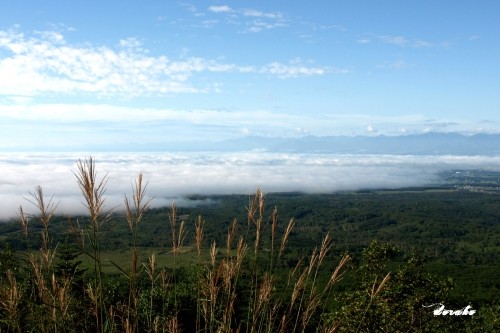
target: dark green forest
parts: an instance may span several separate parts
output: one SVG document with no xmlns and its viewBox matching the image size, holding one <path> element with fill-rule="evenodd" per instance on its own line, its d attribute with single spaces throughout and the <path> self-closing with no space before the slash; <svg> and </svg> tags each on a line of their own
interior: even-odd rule
<svg viewBox="0 0 500 333">
<path fill-rule="evenodd" d="M 0 331 L 32 331 L 42 327 L 42 331 L 80 331 L 195 332 L 229 331 L 374 332 L 494 332 L 499 330 L 500 289 L 500 195 L 497 191 L 497 174 L 483 171 L 453 171 L 443 174 L 444 184 L 439 186 L 388 190 L 372 190 L 326 194 L 282 193 L 264 193 L 259 189 L 254 195 L 193 195 L 187 198 L 193 204 L 180 207 L 150 208 L 142 178 L 138 179 L 125 211 L 104 211 L 103 196 L 91 160 L 80 164 L 79 184 L 90 212 L 85 216 L 61 216 L 40 189 L 32 197 L 41 214 L 27 217 L 21 210 L 19 220 L 0 223 L 0 281 L 2 301 L 0 305 Z M 468 305 L 477 311 L 473 316 L 434 316 L 432 304 L 442 304 L 451 309 L 462 309 Z"/>
</svg>

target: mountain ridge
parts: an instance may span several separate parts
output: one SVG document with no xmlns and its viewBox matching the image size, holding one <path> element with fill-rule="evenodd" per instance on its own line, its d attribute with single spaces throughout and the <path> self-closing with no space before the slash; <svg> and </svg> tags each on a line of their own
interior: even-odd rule
<svg viewBox="0 0 500 333">
<path fill-rule="evenodd" d="M 276 138 L 250 137 L 228 140 L 221 143 L 226 149 L 235 150 L 263 150 L 271 152 L 310 153 L 334 153 L 357 154 L 404 154 L 427 155 L 495 155 L 500 154 L 500 134 L 479 134 L 468 136 L 455 133 L 428 133 L 397 136 L 388 136 L 384 135 L 372 136 L 307 136 L 299 138 Z"/>
<path fill-rule="evenodd" d="M 455 133 L 446 133 L 430 132 L 430 133 L 393 136 L 384 135 L 364 136 L 317 136 L 311 135 L 300 137 L 276 137 L 248 136 L 220 141 L 199 140 L 172 142 L 161 141 L 153 143 L 126 142 L 119 144 L 113 143 L 85 145 L 66 147 L 62 146 L 53 151 L 60 152 L 195 152 L 226 152 L 259 151 L 274 153 L 312 153 L 335 154 L 370 154 L 417 155 L 500 155 L 500 134 L 482 134 L 466 135 Z M 31 151 L 46 152 L 43 146 L 20 150 L 20 152 Z M 16 152 L 15 148 L 4 152 Z"/>
</svg>

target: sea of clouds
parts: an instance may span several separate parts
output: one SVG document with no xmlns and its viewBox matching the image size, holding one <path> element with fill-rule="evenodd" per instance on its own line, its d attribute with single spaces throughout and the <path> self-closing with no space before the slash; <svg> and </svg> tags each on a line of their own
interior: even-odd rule
<svg viewBox="0 0 500 333">
<path fill-rule="evenodd" d="M 140 171 L 148 182 L 148 195 L 153 198 L 152 207 L 170 206 L 174 200 L 178 206 L 193 204 L 186 196 L 192 194 L 251 194 L 260 186 L 265 192 L 300 191 L 314 193 L 327 193 L 360 189 L 391 188 L 436 184 L 440 182 L 439 171 L 456 169 L 477 169 L 500 170 L 500 157 L 470 156 L 365 155 L 301 154 L 283 154 L 256 151 L 236 153 L 111 153 L 94 155 L 98 177 L 108 176 L 106 199 L 107 207 L 122 207 L 124 195 L 131 196 L 132 185 Z M 15 218 L 21 204 L 26 212 L 34 213 L 34 207 L 28 200 L 37 185 L 41 186 L 47 199 L 51 198 L 58 204 L 57 212 L 61 214 L 85 214 L 85 206 L 76 181 L 77 163 L 79 159 L 85 160 L 90 155 L 61 153 L 1 153 L 0 158 L 0 220 Z"/>
</svg>

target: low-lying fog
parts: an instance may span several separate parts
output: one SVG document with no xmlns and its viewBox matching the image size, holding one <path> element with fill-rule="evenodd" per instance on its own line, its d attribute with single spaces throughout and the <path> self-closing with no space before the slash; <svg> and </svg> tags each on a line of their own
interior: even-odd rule
<svg viewBox="0 0 500 333">
<path fill-rule="evenodd" d="M 114 153 L 94 155 L 98 176 L 102 177 L 107 173 L 109 178 L 106 198 L 108 207 L 121 206 L 125 194 L 130 196 L 132 184 L 139 173 L 143 173 L 145 180 L 149 181 L 148 194 L 154 197 L 153 206 L 168 206 L 174 201 L 180 206 L 188 203 L 183 197 L 190 194 L 250 194 L 260 187 L 266 192 L 287 191 L 300 191 L 312 193 L 329 193 L 337 191 L 378 188 L 391 188 L 435 184 L 439 182 L 438 172 L 450 169 L 477 169 L 500 170 L 500 157 L 462 156 L 357 155 L 305 154 L 283 154 L 260 152 L 244 152 L 240 153 Z M 53 196 L 54 202 L 59 203 L 57 212 L 61 214 L 79 214 L 85 212 L 83 201 L 74 175 L 77 171 L 76 162 L 89 157 L 81 154 L 29 154 L 5 153 L 0 155 L 0 220 L 15 217 L 21 204 L 26 212 L 33 212 L 33 205 L 26 200 L 38 185 L 42 186 L 46 198 Z"/>
</svg>

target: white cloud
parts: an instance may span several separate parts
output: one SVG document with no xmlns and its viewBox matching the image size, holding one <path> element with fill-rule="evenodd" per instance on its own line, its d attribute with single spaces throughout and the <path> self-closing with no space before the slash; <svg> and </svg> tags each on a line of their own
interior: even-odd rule
<svg viewBox="0 0 500 333">
<path fill-rule="evenodd" d="M 407 39 L 409 38 L 402 36 L 398 36 L 382 35 L 377 37 L 384 43 L 396 45 L 401 47 L 405 47 L 407 46 L 415 48 L 428 48 L 434 46 L 434 44 L 430 42 L 424 40 L 416 39 Z"/>
<path fill-rule="evenodd" d="M 105 46 L 81 45 L 76 46 L 67 43 L 61 34 L 52 32 L 37 33 L 40 37 L 27 37 L 23 34 L 10 31 L 0 31 L 0 48 L 9 50 L 11 54 L 0 58 L 0 95 L 16 97 L 28 97 L 54 93 L 71 94 L 90 94 L 101 97 L 116 96 L 128 97 L 155 95 L 171 93 L 204 93 L 212 90 L 214 82 L 199 86 L 192 83 L 190 78 L 201 73 L 261 73 L 272 74 L 282 78 L 293 78 L 301 76 L 322 75 L 326 73 L 326 68 L 302 66 L 286 66 L 276 62 L 261 67 L 223 63 L 198 57 L 192 57 L 179 60 L 171 60 L 166 55 L 150 56 L 139 40 L 132 38 L 119 40 L 120 48 L 116 49 Z"/>
<path fill-rule="evenodd" d="M 371 42 L 371 40 L 366 38 L 362 38 L 364 39 L 358 39 L 356 42 L 360 44 L 367 44 Z"/>
<path fill-rule="evenodd" d="M 498 133 L 498 123 L 466 122 L 458 120 L 447 122 L 441 119 L 429 120 L 423 115 L 380 116 L 340 114 L 335 115 L 314 113 L 294 114 L 266 110 L 184 109 L 142 108 L 101 104 L 27 104 L 18 105 L 3 105 L 0 115 L 0 149 L 18 149 L 22 147 L 33 149 L 36 145 L 58 149 L 77 149 L 90 145 L 106 144 L 108 150 L 123 150 L 128 143 L 143 144 L 164 144 L 166 147 L 173 142 L 185 142 L 195 140 L 204 140 L 217 141 L 234 138 L 249 134 L 270 137 L 294 137 L 309 134 L 320 136 L 337 135 L 363 135 L 367 133 L 367 124 L 378 131 L 377 134 L 392 135 L 401 134 L 401 128 L 405 128 L 407 134 L 423 133 L 426 129 L 433 132 L 456 132 L 468 134 L 477 133 L 480 127 L 483 132 Z"/>
<path fill-rule="evenodd" d="M 376 66 L 378 68 L 388 68 L 398 70 L 402 70 L 411 67 L 410 63 L 409 65 L 405 60 L 400 60 L 402 59 L 391 62 L 385 62 Z"/>
<path fill-rule="evenodd" d="M 222 5 L 218 6 L 210 6 L 207 10 L 216 14 L 221 14 L 228 15 L 230 18 L 229 22 L 234 25 L 235 19 L 244 23 L 247 28 L 243 31 L 254 33 L 277 28 L 282 28 L 287 26 L 284 15 L 278 12 L 264 12 L 259 10 L 247 8 L 234 9 L 226 5 Z"/>
<path fill-rule="evenodd" d="M 141 47 L 142 43 L 138 39 L 134 38 L 128 38 L 120 40 L 120 46 L 124 48 L 134 49 L 138 49 Z"/>
<path fill-rule="evenodd" d="M 220 6 L 211 6 L 207 9 L 210 11 L 216 13 L 229 13 L 234 11 L 228 6 L 226 5 L 222 5 Z"/>
<path fill-rule="evenodd" d="M 371 125 L 373 124 L 369 124 L 367 127 L 367 132 L 371 133 L 375 133 L 378 131 Z"/>
<path fill-rule="evenodd" d="M 405 37 L 399 36 L 391 36 L 383 35 L 385 36 L 380 36 L 380 38 L 383 42 L 400 46 L 406 46 L 409 42 Z"/>
<path fill-rule="evenodd" d="M 413 42 L 412 46 L 416 48 L 421 48 L 426 47 L 426 48 L 434 46 L 433 45 L 433 44 L 429 42 L 420 40 L 417 40 Z"/>
<path fill-rule="evenodd" d="M 267 13 L 260 11 L 252 9 L 243 9 L 239 11 L 244 15 L 242 16 L 253 17 L 260 17 L 274 19 L 282 19 L 283 17 L 284 16 L 280 13 Z"/>
<path fill-rule="evenodd" d="M 102 96 L 115 95 L 124 95 L 129 96 L 160 93 L 187 93 L 200 92 L 203 88 L 192 86 L 187 80 L 193 73 L 204 71 L 226 71 L 230 68 L 216 63 L 216 62 L 199 58 L 192 58 L 181 61 L 172 61 L 164 56 L 153 57 L 146 54 L 138 40 L 132 38 L 120 40 L 121 49 L 115 50 L 105 46 L 75 46 L 67 44 L 61 35 L 47 32 L 39 38 L 27 38 L 22 34 L 0 31 L 0 48 L 6 48 L 12 52 L 11 56 L 0 59 L 0 94 L 18 96 L 34 96 L 44 93 L 90 93 Z"/>
<path fill-rule="evenodd" d="M 164 206 L 189 194 L 213 194 L 252 193 L 260 185 L 266 192 L 283 191 L 301 191 L 321 193 L 371 188 L 391 188 L 424 185 L 438 181 L 437 172 L 457 168 L 479 168 L 500 170 L 500 157 L 462 156 L 401 156 L 369 155 L 314 155 L 276 154 L 261 152 L 247 152 L 249 153 L 211 154 L 107 154 L 95 155 L 98 175 L 102 176 L 108 171 L 109 179 L 107 197 L 108 208 L 122 205 L 124 192 L 129 194 L 132 183 L 139 172 L 143 172 L 145 179 L 149 181 L 149 195 L 156 197 L 152 204 L 156 206 Z M 63 214 L 84 213 L 84 208 L 74 175 L 77 159 L 86 157 L 73 154 L 0 154 L 0 167 L 3 177 L 0 183 L 0 218 L 14 217 L 20 204 L 28 211 L 33 212 L 33 207 L 22 197 L 28 197 L 36 185 L 41 185 L 48 197 L 54 194 L 54 202 L 59 202 L 58 213 Z"/>
<path fill-rule="evenodd" d="M 261 72 L 264 73 L 275 75 L 282 79 L 293 78 L 304 76 L 325 75 L 328 71 L 328 69 L 323 67 L 311 67 L 293 63 L 286 65 L 278 62 L 274 62 L 266 66 L 261 69 Z"/>
</svg>

